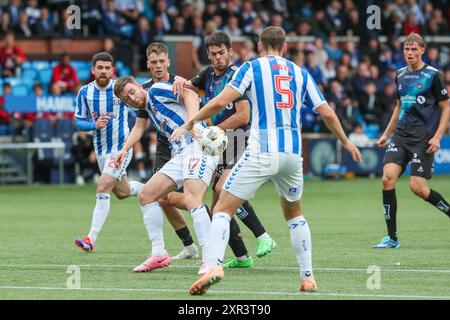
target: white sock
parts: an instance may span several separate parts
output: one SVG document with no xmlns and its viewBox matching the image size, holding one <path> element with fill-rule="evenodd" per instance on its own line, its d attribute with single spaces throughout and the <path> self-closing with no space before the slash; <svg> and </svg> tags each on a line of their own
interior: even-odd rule
<svg viewBox="0 0 450 320">
<path fill-rule="evenodd" d="M 110 207 L 110 194 L 106 193 L 96 193 L 96 205 L 94 209 L 93 214 L 92 222 L 90 231 L 88 235 L 93 244 L 95 243 L 97 238 L 98 233 L 100 232 L 105 221 L 109 213 Z"/>
<path fill-rule="evenodd" d="M 137 181 L 129 181 L 129 186 L 131 190 L 130 195 L 131 196 L 137 196 L 138 192 L 143 188 L 144 184 Z"/>
<path fill-rule="evenodd" d="M 141 207 L 144 223 L 147 233 L 152 245 L 151 256 L 162 256 L 168 253 L 165 248 L 163 229 L 163 215 L 158 202 L 154 202 Z"/>
<path fill-rule="evenodd" d="M 312 253 L 311 236 L 309 226 L 306 220 L 303 216 L 296 217 L 287 221 L 290 231 L 291 243 L 293 247 L 296 254 L 297 260 L 300 267 L 300 275 L 302 279 L 308 276 L 312 276 Z"/>
<path fill-rule="evenodd" d="M 231 218 L 228 214 L 223 212 L 220 212 L 213 215 L 213 217 L 207 242 L 207 246 L 205 248 L 204 259 L 212 263 L 212 266 L 220 265 L 223 261 L 225 253 L 226 247 L 228 244 L 230 232 L 230 222 Z"/>
<path fill-rule="evenodd" d="M 211 222 L 209 215 L 204 204 L 198 207 L 191 210 L 190 212 L 193 219 L 193 224 L 194 230 L 196 234 L 198 242 L 203 251 L 209 233 Z"/>
<path fill-rule="evenodd" d="M 268 233 L 266 232 L 265 231 L 262 235 L 256 238 L 258 240 L 268 238 L 270 237 Z"/>
</svg>

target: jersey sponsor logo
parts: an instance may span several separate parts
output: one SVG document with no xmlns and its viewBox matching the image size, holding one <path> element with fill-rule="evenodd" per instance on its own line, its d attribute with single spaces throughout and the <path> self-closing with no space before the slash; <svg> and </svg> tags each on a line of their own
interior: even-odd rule
<svg viewBox="0 0 450 320">
<path fill-rule="evenodd" d="M 384 214 L 385 218 L 385 220 L 390 220 L 390 205 L 384 204 L 383 207 Z"/>
<path fill-rule="evenodd" d="M 388 152 L 397 152 L 398 150 L 394 143 L 390 143 L 388 146 L 387 150 L 385 151 Z"/>
<path fill-rule="evenodd" d="M 433 78 L 432 77 L 431 75 L 425 72 L 421 72 L 421 75 L 429 79 Z"/>
<path fill-rule="evenodd" d="M 421 96 L 418 96 L 417 99 L 417 103 L 422 104 L 426 103 L 425 102 L 425 97 Z"/>
</svg>

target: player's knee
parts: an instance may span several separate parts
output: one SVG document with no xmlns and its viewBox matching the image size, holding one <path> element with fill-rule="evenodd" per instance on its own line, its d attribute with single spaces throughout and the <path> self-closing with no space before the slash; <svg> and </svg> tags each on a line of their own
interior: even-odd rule
<svg viewBox="0 0 450 320">
<path fill-rule="evenodd" d="M 394 187 L 395 185 L 396 180 L 394 176 L 389 174 L 383 174 L 382 179 L 382 184 L 384 189 L 390 189 Z"/>
<path fill-rule="evenodd" d="M 154 197 L 150 194 L 143 192 L 143 190 L 142 190 L 138 193 L 137 197 L 139 202 L 140 202 L 141 206 L 143 206 L 150 203 L 154 202 L 158 199 L 154 199 Z"/>
<path fill-rule="evenodd" d="M 410 190 L 417 196 L 421 198 L 426 199 L 428 195 L 428 188 L 425 186 L 419 184 L 413 183 L 411 183 L 410 186 Z"/>
<path fill-rule="evenodd" d="M 118 200 L 119 199 L 125 199 L 129 197 L 130 196 L 130 192 L 122 191 L 123 190 L 114 192 Z"/>
<path fill-rule="evenodd" d="M 169 207 L 170 205 L 170 201 L 169 203 L 168 197 L 164 196 L 166 197 L 163 197 L 159 199 L 158 200 L 159 205 L 163 208 L 165 207 Z"/>
<path fill-rule="evenodd" d="M 110 193 L 110 188 L 107 186 L 103 184 L 101 184 L 97 186 L 97 188 L 96 192 L 99 193 Z"/>
</svg>

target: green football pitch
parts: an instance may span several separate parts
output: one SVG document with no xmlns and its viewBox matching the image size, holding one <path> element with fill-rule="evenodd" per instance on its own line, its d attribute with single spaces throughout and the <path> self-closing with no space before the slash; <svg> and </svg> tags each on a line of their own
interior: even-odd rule
<svg viewBox="0 0 450 320">
<path fill-rule="evenodd" d="M 318 293 L 305 294 L 297 292 L 299 284 L 299 271 L 290 240 L 287 225 L 281 214 L 273 184 L 267 184 L 258 191 L 252 203 L 267 230 L 278 243 L 278 248 L 263 259 L 255 258 L 256 242 L 249 230 L 241 224 L 247 246 L 255 260 L 254 268 L 226 270 L 224 280 L 202 297 L 190 297 L 186 291 L 197 278 L 199 260 L 174 261 L 169 267 L 148 273 L 136 274 L 130 270 L 145 259 L 149 252 L 150 245 L 142 221 L 142 216 L 136 199 L 112 200 L 110 214 L 98 239 L 94 253 L 84 254 L 73 243 L 73 238 L 87 234 L 90 225 L 95 198 L 95 186 L 0 186 L 0 232 L 2 247 L 0 255 L 0 299 L 204 299 L 284 299 L 450 299 L 450 221 L 446 216 L 426 202 L 414 196 L 409 190 L 408 178 L 402 178 L 397 188 L 400 249 L 383 250 L 370 249 L 386 234 L 381 202 L 380 180 L 359 179 L 340 181 L 305 181 L 302 206 L 312 232 L 314 273 L 319 287 Z M 170 254 L 177 254 L 182 245 L 165 219 L 165 241 Z M 450 176 L 438 176 L 431 181 L 431 186 L 450 200 Z M 80 289 L 69 289 L 75 285 L 79 275 Z M 186 218 L 193 234 L 191 219 L 186 213 Z M 231 251 L 227 248 L 226 259 L 231 257 Z"/>
</svg>

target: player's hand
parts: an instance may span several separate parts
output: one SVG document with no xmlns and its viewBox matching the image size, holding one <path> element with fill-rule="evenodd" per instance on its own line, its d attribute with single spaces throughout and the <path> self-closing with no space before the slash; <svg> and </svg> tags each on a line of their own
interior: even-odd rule
<svg viewBox="0 0 450 320">
<path fill-rule="evenodd" d="M 440 148 L 440 139 L 438 137 L 434 136 L 428 142 L 429 147 L 428 148 L 426 152 L 429 153 L 433 153 L 437 152 Z"/>
<path fill-rule="evenodd" d="M 344 146 L 345 149 L 351 154 L 354 161 L 356 162 L 360 162 L 362 158 L 360 150 L 352 143 L 353 142 L 348 141 L 347 142 Z"/>
<path fill-rule="evenodd" d="M 387 136 L 383 134 L 376 142 L 376 145 L 381 148 L 385 146 L 387 142 L 388 137 Z"/>
<path fill-rule="evenodd" d="M 188 134 L 190 130 L 188 130 L 184 125 L 182 126 L 181 126 L 176 129 L 175 129 L 170 138 L 170 142 L 176 141 L 180 139 L 180 137 L 186 134 L 187 132 Z"/>
<path fill-rule="evenodd" d="M 180 76 L 176 76 L 173 85 L 173 92 L 176 94 L 178 94 L 182 92 L 185 84 L 187 81 L 186 79 Z"/>
<path fill-rule="evenodd" d="M 199 124 L 198 123 L 194 125 L 191 131 L 191 133 L 194 139 L 197 139 L 200 135 L 203 129 L 203 127 Z"/>
<path fill-rule="evenodd" d="M 112 159 L 113 161 L 114 167 L 117 169 L 119 169 L 123 161 L 123 159 L 126 153 L 126 151 L 127 150 L 123 149 Z"/>
<path fill-rule="evenodd" d="M 96 129 L 101 129 L 106 127 L 110 119 L 110 116 L 106 114 L 102 114 L 98 119 L 96 122 Z"/>
</svg>

